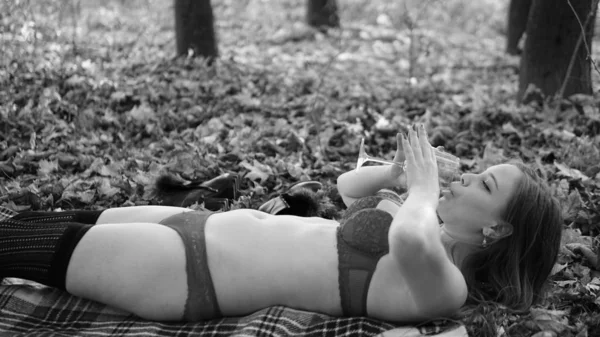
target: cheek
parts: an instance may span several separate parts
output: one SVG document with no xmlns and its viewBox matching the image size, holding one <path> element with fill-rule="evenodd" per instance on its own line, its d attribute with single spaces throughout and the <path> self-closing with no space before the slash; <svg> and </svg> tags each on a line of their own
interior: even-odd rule
<svg viewBox="0 0 600 337">
<path fill-rule="evenodd" d="M 496 210 L 482 200 L 471 200 L 467 203 L 462 203 L 455 211 L 459 217 L 463 220 L 463 222 L 471 227 L 479 227 L 483 223 L 485 223 L 491 220 L 496 219 Z"/>
</svg>

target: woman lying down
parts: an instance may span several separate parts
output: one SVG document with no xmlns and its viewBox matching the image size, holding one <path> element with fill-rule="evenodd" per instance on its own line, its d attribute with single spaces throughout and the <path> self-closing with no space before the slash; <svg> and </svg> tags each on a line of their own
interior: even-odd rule
<svg viewBox="0 0 600 337">
<path fill-rule="evenodd" d="M 423 127 L 419 125 L 406 136 L 399 134 L 396 161 L 406 161 L 405 171 L 396 165 L 367 167 L 342 174 L 338 179 L 338 189 L 349 208 L 340 222 L 321 218 L 273 215 L 248 208 L 217 213 L 162 206 L 146 206 L 46 214 L 27 211 L 0 223 L 0 276 L 23 278 L 66 290 L 70 293 L 128 311 L 149 320 L 168 321 L 198 321 L 227 316 L 246 315 L 263 308 L 278 305 L 336 316 L 368 316 L 376 319 L 400 322 L 416 321 L 452 315 L 468 301 L 492 300 L 514 308 L 527 308 L 541 298 L 543 285 L 550 273 L 558 253 L 562 223 L 558 204 L 543 183 L 526 166 L 507 164 L 494 166 L 480 174 L 465 174 L 440 196 L 436 159 Z M 402 205 L 374 194 L 381 188 L 406 184 L 409 194 Z"/>
</svg>

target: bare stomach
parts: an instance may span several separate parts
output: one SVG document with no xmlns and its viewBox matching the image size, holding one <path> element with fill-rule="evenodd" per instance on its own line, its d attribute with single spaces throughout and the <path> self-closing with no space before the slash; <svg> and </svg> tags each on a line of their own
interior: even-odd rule
<svg viewBox="0 0 600 337">
<path fill-rule="evenodd" d="M 222 313 L 226 316 L 246 315 L 260 309 L 275 305 L 281 305 L 298 309 L 325 313 L 332 315 L 341 315 L 341 309 L 338 286 L 338 265 L 336 235 L 337 221 L 318 218 L 306 218 L 291 216 L 275 216 L 254 210 L 242 209 L 211 215 L 207 221 L 205 230 L 209 266 L 217 297 Z"/>
</svg>

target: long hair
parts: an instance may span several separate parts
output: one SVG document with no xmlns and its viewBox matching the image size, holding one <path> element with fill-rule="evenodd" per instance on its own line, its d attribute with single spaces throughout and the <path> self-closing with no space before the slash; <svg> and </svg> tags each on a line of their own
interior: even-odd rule
<svg viewBox="0 0 600 337">
<path fill-rule="evenodd" d="M 552 195 L 547 185 L 533 170 L 521 163 L 511 163 L 519 168 L 524 174 L 508 206 L 504 219 L 514 227 L 512 235 L 499 240 L 490 246 L 474 253 L 466 258 L 462 270 L 469 289 L 469 298 L 466 304 L 473 304 L 485 301 L 494 301 L 516 310 L 524 310 L 543 299 L 545 285 L 557 258 L 560 247 L 563 220 L 559 203 Z"/>
</svg>

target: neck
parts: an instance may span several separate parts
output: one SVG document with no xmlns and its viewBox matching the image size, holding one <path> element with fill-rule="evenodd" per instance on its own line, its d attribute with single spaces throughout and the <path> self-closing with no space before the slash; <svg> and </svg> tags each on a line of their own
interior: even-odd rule
<svg viewBox="0 0 600 337">
<path fill-rule="evenodd" d="M 463 261 L 466 257 L 472 253 L 481 249 L 481 242 L 475 243 L 473 239 L 468 240 L 465 236 L 456 236 L 443 225 L 442 225 L 440 229 L 441 239 L 447 254 L 450 259 L 457 267 L 461 268 Z"/>
<path fill-rule="evenodd" d="M 480 238 L 480 236 L 472 233 L 464 233 L 458 232 L 453 230 L 445 224 L 442 224 L 441 229 L 442 233 L 452 239 L 452 240 L 463 244 L 475 246 L 481 246 L 483 237 Z"/>
</svg>

